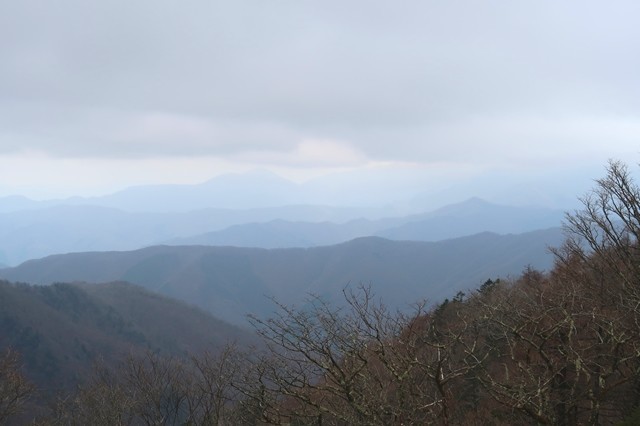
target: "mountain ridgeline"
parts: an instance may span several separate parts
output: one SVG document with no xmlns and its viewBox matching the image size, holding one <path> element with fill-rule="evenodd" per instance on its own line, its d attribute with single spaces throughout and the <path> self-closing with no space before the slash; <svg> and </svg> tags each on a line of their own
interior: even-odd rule
<svg viewBox="0 0 640 426">
<path fill-rule="evenodd" d="M 283 303 L 303 303 L 306 296 L 312 293 L 338 301 L 345 286 L 368 285 L 391 306 L 403 307 L 423 298 L 436 302 L 453 295 L 458 291 L 476 287 L 488 278 L 517 276 L 527 265 L 544 270 L 552 267 L 553 257 L 548 251 L 548 245 L 558 245 L 563 237 L 559 227 L 516 235 L 501 235 L 487 233 L 437 242 L 392 241 L 376 237 L 366 237 L 333 246 L 268 250 L 252 248 L 196 246 L 158 246 L 123 252 L 94 252 L 59 255 L 26 262 L 18 267 L 1 270 L 0 275 L 7 280 L 43 284 L 80 281 L 95 282 L 128 281 L 154 291 L 198 306 L 219 317 L 237 324 L 245 324 L 245 314 L 269 315 L 273 308 L 271 296 Z"/>
<path fill-rule="evenodd" d="M 59 204 L 48 202 L 25 204 L 11 198 L 0 200 L 0 230 L 0 263 L 15 265 L 27 260 L 60 253 L 114 250 L 130 250 L 158 244 L 187 245 L 199 244 L 267 248 L 311 247 L 338 244 L 360 237 L 377 236 L 395 240 L 436 241 L 486 232 L 503 234 L 520 233 L 560 226 L 563 215 L 562 211 L 543 208 L 501 206 L 477 199 L 472 199 L 427 213 L 401 216 L 380 217 L 385 211 L 365 208 L 343 208 L 313 205 L 298 205 L 240 210 L 213 208 L 183 212 L 134 212 L 117 209 L 108 205 L 90 205 L 71 202 Z"/>
<path fill-rule="evenodd" d="M 309 247 L 336 244 L 365 236 L 378 236 L 393 240 L 424 241 L 437 241 L 466 236 L 484 232 L 492 232 L 500 234 L 516 234 L 541 229 L 559 226 L 564 213 L 553 209 L 516 207 L 496 205 L 477 198 L 473 198 L 464 202 L 444 207 L 428 213 L 392 218 L 374 220 L 358 219 L 343 223 L 321 222 L 310 222 L 277 220 L 259 223 L 239 224 L 220 230 L 185 238 L 180 238 L 167 242 L 173 245 L 192 245 L 192 244 L 271 248 L 298 247 Z"/>
</svg>

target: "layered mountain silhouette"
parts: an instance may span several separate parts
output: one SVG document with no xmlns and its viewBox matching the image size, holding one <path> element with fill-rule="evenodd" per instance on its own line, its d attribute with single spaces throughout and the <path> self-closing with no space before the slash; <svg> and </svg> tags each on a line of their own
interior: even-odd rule
<svg viewBox="0 0 640 426">
<path fill-rule="evenodd" d="M 179 213 L 133 213 L 111 208 L 86 205 L 56 205 L 43 208 L 0 213 L 0 262 L 15 265 L 29 259 L 60 253 L 103 250 L 129 250 L 161 243 L 179 238 L 222 229 L 241 223 L 270 221 L 277 219 L 292 221 L 305 221 L 310 223 L 322 221 L 344 221 L 362 212 L 358 209 L 338 208 L 323 206 L 291 206 L 244 210 L 210 209 Z"/>
<path fill-rule="evenodd" d="M 242 247 L 279 248 L 294 247 L 309 247 L 336 244 L 360 237 L 369 236 L 379 236 L 394 240 L 436 241 L 471 235 L 483 232 L 492 232 L 501 234 L 518 233 L 559 226 L 564 216 L 563 211 L 541 208 L 502 206 L 474 198 L 466 201 L 446 206 L 429 213 L 395 218 L 387 218 L 375 220 L 359 219 L 343 223 L 321 222 L 295 222 L 283 220 L 277 220 L 261 223 L 249 223 L 236 225 L 217 231 L 166 241 L 172 245 L 226 245 Z"/>
<path fill-rule="evenodd" d="M 527 232 L 533 230 L 559 226 L 564 216 L 564 212 L 552 209 L 531 207 L 517 207 L 494 204 L 478 198 L 472 198 L 463 202 L 449 205 L 428 213 L 409 217 L 400 225 L 379 231 L 375 234 L 389 239 L 402 240 L 436 241 L 488 231 L 502 234 Z"/>
<path fill-rule="evenodd" d="M 60 205 L 37 209 L 0 213 L 0 262 L 11 265 L 16 265 L 26 260 L 60 253 L 114 250 L 130 250 L 158 244 L 185 245 L 197 244 L 268 248 L 308 247 L 336 244 L 366 236 L 381 236 L 389 239 L 435 241 L 487 231 L 499 233 L 520 233 L 559 225 L 563 214 L 558 210 L 502 206 L 475 199 L 471 199 L 430 213 L 380 219 L 351 219 L 363 213 L 362 209 L 340 208 L 324 206 L 290 206 L 244 210 L 211 209 L 176 213 L 132 213 L 112 208 L 84 205 Z"/>
<path fill-rule="evenodd" d="M 133 251 L 111 252 L 93 252 L 58 255 L 26 262 L 17 267 L 0 270 L 0 276 L 8 280 L 44 284 L 79 281 L 92 282 L 128 281 L 153 291 L 197 305 L 218 317 L 244 325 L 244 316 L 249 313 L 268 316 L 273 307 L 270 296 L 283 303 L 304 303 L 305 296 L 311 293 L 339 301 L 344 286 L 364 284 L 371 286 L 375 293 L 391 306 L 401 307 L 423 298 L 436 302 L 453 295 L 458 291 L 476 287 L 489 278 L 506 277 L 520 273 L 528 265 L 540 269 L 550 269 L 553 259 L 547 250 L 548 245 L 559 245 L 563 237 L 559 227 L 516 235 L 502 235 L 487 233 L 437 242 L 392 241 L 376 237 L 364 237 L 337 245 L 307 248 L 271 249 L 199 246 L 156 246 Z"/>
</svg>

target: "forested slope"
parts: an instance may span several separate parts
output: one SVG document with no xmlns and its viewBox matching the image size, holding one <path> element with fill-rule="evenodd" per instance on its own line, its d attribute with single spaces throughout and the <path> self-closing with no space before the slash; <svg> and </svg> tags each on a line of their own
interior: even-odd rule
<svg viewBox="0 0 640 426">
<path fill-rule="evenodd" d="M 182 356 L 207 350 L 218 350 L 229 341 L 236 340 L 244 344 L 251 341 L 250 333 L 221 321 L 198 309 L 127 283 L 114 283 L 95 285 L 61 284 L 38 286 L 0 282 L 0 351 L 9 347 L 21 354 L 27 376 L 36 383 L 41 391 L 47 392 L 65 388 L 70 389 L 87 377 L 97 361 L 111 366 L 129 354 L 141 354 L 148 350 L 166 355 Z"/>
</svg>

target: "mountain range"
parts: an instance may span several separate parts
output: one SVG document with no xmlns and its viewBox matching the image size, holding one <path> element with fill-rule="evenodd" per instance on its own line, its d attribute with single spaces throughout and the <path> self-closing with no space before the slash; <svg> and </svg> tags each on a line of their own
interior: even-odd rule
<svg viewBox="0 0 640 426">
<path fill-rule="evenodd" d="M 244 324 L 246 314 L 269 315 L 273 307 L 270 296 L 283 303 L 304 303 L 305 296 L 311 293 L 337 301 L 346 285 L 370 285 L 375 293 L 391 306 L 401 307 L 423 298 L 435 303 L 458 292 L 477 287 L 487 279 L 516 275 L 528 266 L 549 270 L 554 260 L 546 248 L 561 244 L 563 237 L 560 227 L 516 235 L 502 235 L 487 233 L 436 242 L 392 241 L 377 237 L 363 237 L 345 243 L 329 246 L 305 248 L 272 249 L 201 246 L 156 246 L 132 251 L 92 252 L 56 255 L 26 262 L 17 267 L 0 270 L 0 276 L 8 280 L 42 284 L 79 281 L 94 282 L 128 281 L 154 291 L 198 306 L 219 317 L 237 324 Z"/>
<path fill-rule="evenodd" d="M 353 206 L 368 211 L 367 217 L 397 216 L 422 212 L 474 196 L 507 205 L 536 205 L 563 209 L 576 205 L 575 195 L 588 191 L 594 171 L 591 167 L 586 170 L 572 170 L 570 174 L 563 168 L 560 173 L 548 173 L 543 176 L 514 179 L 512 173 L 503 172 L 481 173 L 470 179 L 455 181 L 443 180 L 428 170 L 386 171 L 382 168 L 365 171 L 346 171 L 318 177 L 302 183 L 297 183 L 265 170 L 254 170 L 241 173 L 222 174 L 203 182 L 194 184 L 162 184 L 133 186 L 106 195 L 35 201 L 19 196 L 0 198 L 0 212 L 12 211 L 58 205 L 94 205 L 114 208 L 131 212 L 182 212 L 212 208 L 219 209 L 248 209 L 295 205 L 317 204 L 339 206 Z"/>
<path fill-rule="evenodd" d="M 564 216 L 562 211 L 542 208 L 504 206 L 493 204 L 477 198 L 473 198 L 462 202 L 446 206 L 428 213 L 392 218 L 374 220 L 358 219 L 343 223 L 321 222 L 295 222 L 283 220 L 275 220 L 267 222 L 238 224 L 224 229 L 184 238 L 178 238 L 165 242 L 174 245 L 226 245 L 244 247 L 278 248 L 293 247 L 308 247 L 335 244 L 366 236 L 378 236 L 394 240 L 437 241 L 476 234 L 482 232 L 492 232 L 500 234 L 520 233 L 559 226 Z"/>
<path fill-rule="evenodd" d="M 487 231 L 499 233 L 519 233 L 560 225 L 563 214 L 560 210 L 540 208 L 501 206 L 478 199 L 471 199 L 424 214 L 374 219 L 359 217 L 363 210 L 359 209 L 306 205 L 243 210 L 210 209 L 187 212 L 161 213 L 128 212 L 108 207 L 85 205 L 55 205 L 37 209 L 30 209 L 0 213 L 0 263 L 16 265 L 26 260 L 60 253 L 114 250 L 130 250 L 158 244 L 183 245 L 199 244 L 210 245 L 226 245 L 268 248 L 307 247 L 336 244 L 365 236 L 381 236 L 389 239 L 435 241 Z"/>
</svg>

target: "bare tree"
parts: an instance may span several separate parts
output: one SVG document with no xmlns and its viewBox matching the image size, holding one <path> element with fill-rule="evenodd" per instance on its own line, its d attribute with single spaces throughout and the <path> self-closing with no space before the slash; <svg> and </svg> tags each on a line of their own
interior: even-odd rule
<svg viewBox="0 0 640 426">
<path fill-rule="evenodd" d="M 603 322 L 593 332 L 616 345 L 616 358 L 640 360 L 640 189 L 625 164 L 619 161 L 610 161 L 607 167 L 606 177 L 596 180 L 596 187 L 582 199 L 583 208 L 566 216 L 565 228 L 568 238 L 566 244 L 560 249 L 555 251 L 557 262 L 556 272 L 566 281 L 581 282 L 583 293 L 592 295 Z M 633 398 L 633 405 L 640 405 L 640 379 L 636 376 L 627 379 L 636 382 L 635 389 L 628 394 L 626 399 Z M 601 393 L 594 389 L 595 394 Z"/>
<path fill-rule="evenodd" d="M 390 310 L 373 296 L 368 288 L 362 287 L 355 292 L 345 290 L 346 306 L 338 307 L 313 296 L 302 310 L 279 305 L 279 313 L 273 318 L 265 320 L 252 318 L 254 325 L 267 344 L 268 353 L 254 363 L 253 374 L 245 383 L 249 385 L 242 391 L 254 405 L 263 407 L 262 422 L 279 424 L 295 420 L 301 424 L 447 424 L 459 422 L 462 416 L 455 388 L 461 388 L 470 367 L 461 360 L 468 355 L 465 350 L 474 346 L 465 331 L 471 322 L 457 319 L 444 326 L 437 324 L 440 318 L 424 309 L 424 303 L 418 304 L 409 314 Z"/>
<path fill-rule="evenodd" d="M 189 411 L 193 413 L 190 417 L 197 420 L 198 424 L 215 425 L 228 425 L 241 423 L 241 419 L 237 409 L 237 404 L 241 396 L 234 384 L 238 380 L 246 365 L 245 359 L 249 356 L 233 344 L 229 344 L 219 352 L 215 353 L 207 352 L 200 356 L 191 356 L 191 363 L 194 368 L 195 381 L 193 379 L 193 387 L 190 391 L 191 395 L 189 399 L 190 406 Z"/>
<path fill-rule="evenodd" d="M 239 374 L 237 357 L 239 353 L 233 345 L 229 345 L 216 355 L 208 353 L 188 359 L 166 358 L 149 352 L 144 356 L 131 356 L 116 370 L 96 366 L 93 378 L 85 385 L 81 386 L 76 394 L 62 398 L 45 424 L 76 425 L 172 425 L 183 424 L 216 425 L 237 424 L 234 409 L 235 391 L 231 384 L 236 374 Z"/>
<path fill-rule="evenodd" d="M 611 424 L 623 418 L 639 401 L 638 372 L 640 368 L 640 325 L 638 320 L 640 301 L 640 258 L 638 254 L 638 238 L 640 234 L 640 191 L 633 181 L 626 166 L 618 162 L 609 162 L 606 178 L 596 180 L 596 188 L 582 199 L 583 208 L 566 216 L 567 241 L 561 248 L 554 250 L 557 260 L 555 268 L 547 276 L 528 269 L 517 282 L 503 286 L 491 294 L 476 297 L 473 302 L 478 308 L 479 320 L 483 323 L 482 332 L 483 350 L 478 351 L 470 358 L 488 395 L 502 406 L 540 424 Z"/>
<path fill-rule="evenodd" d="M 609 161 L 606 178 L 596 180 L 596 187 L 581 199 L 583 205 L 582 209 L 566 215 L 565 229 L 567 236 L 567 241 L 563 247 L 555 251 L 558 262 L 563 264 L 578 263 L 583 267 L 591 269 L 595 276 L 588 278 L 598 286 L 592 290 L 597 290 L 603 298 L 607 295 L 612 298 L 614 303 L 637 312 L 640 301 L 640 189 L 634 181 L 626 165 L 618 161 Z"/>
<path fill-rule="evenodd" d="M 0 424 L 6 423 L 8 419 L 20 413 L 26 403 L 33 394 L 35 390 L 34 386 L 28 381 L 20 371 L 20 359 L 18 353 L 8 348 L 0 357 Z"/>
</svg>

